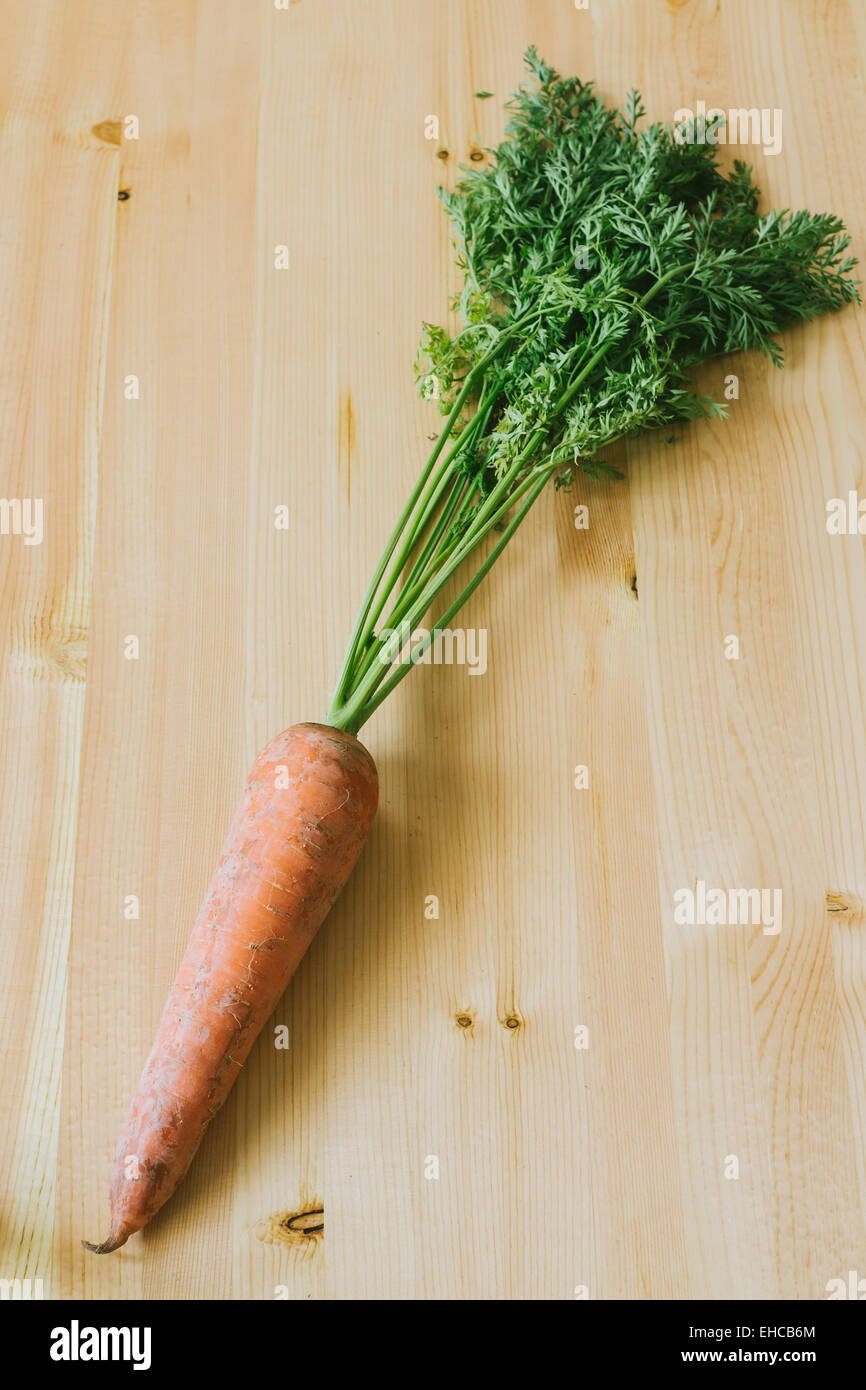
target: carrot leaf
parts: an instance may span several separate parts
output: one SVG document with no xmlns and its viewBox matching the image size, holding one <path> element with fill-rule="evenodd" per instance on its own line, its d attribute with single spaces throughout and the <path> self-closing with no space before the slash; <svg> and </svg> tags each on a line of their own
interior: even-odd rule
<svg viewBox="0 0 866 1390">
<path fill-rule="evenodd" d="M 386 548 L 361 607 L 327 717 L 330 723 L 355 733 L 427 648 L 419 640 L 411 661 L 392 665 L 393 632 L 403 624 L 411 634 L 470 557 L 475 570 L 432 627 L 448 622 L 481 581 L 548 482 L 567 488 L 579 472 L 598 477 L 617 473 L 600 455 L 612 444 L 648 430 L 667 430 L 677 422 L 725 416 L 725 406 L 695 390 L 690 373 L 703 360 L 755 348 L 781 366 L 780 331 L 860 299 L 844 225 L 834 214 L 760 210 L 751 168 L 739 159 L 728 173 L 718 167 L 716 147 L 659 122 L 644 126 L 642 96 L 633 90 L 621 111 L 603 102 L 591 83 L 561 76 L 530 47 L 524 57 L 531 79 L 508 99 L 506 133 L 483 167 L 465 167 L 454 191 L 438 190 L 451 223 L 462 286 L 453 303 L 460 322 L 455 331 L 424 323 L 415 366 L 420 394 L 434 401 L 446 422 Z"/>
</svg>

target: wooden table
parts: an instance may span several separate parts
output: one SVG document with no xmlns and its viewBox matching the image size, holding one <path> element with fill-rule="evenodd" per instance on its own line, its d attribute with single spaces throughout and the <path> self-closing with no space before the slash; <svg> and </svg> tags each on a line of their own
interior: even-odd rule
<svg viewBox="0 0 866 1390">
<path fill-rule="evenodd" d="M 546 496 L 463 620 L 489 632 L 489 669 L 482 680 L 453 665 L 417 670 L 363 731 L 381 769 L 382 809 L 359 868 L 272 1020 L 290 1027 L 291 1048 L 277 1051 L 269 1028 L 177 1196 L 147 1231 L 110 1259 L 86 1256 L 78 1241 L 106 1233 L 108 1165 L 120 1123 L 244 778 L 259 745 L 292 721 L 321 718 L 359 597 L 436 424 L 435 408 L 416 398 L 411 365 L 422 318 L 443 323 L 457 278 L 435 187 L 498 135 L 527 43 L 617 101 L 638 84 L 654 119 L 695 103 L 783 109 L 782 154 L 749 148 L 767 204 L 838 211 L 862 254 L 866 221 L 861 149 L 866 6 L 813 0 L 593 0 L 585 12 L 565 0 L 335 0 L 274 5 L 268 0 L 4 0 L 2 7 L 2 493 L 44 500 L 44 541 L 1 536 L 3 796 L 0 811 L 3 1277 L 42 1278 L 45 1297 L 311 1299 L 825 1298 L 828 1281 L 866 1270 L 866 632 L 864 540 L 827 534 L 826 501 L 865 489 L 864 315 L 855 309 L 786 335 L 784 373 L 755 355 L 714 364 L 701 379 L 721 399 L 727 374 L 740 378 L 729 419 L 628 447 L 628 481 Z M 782 929 L 678 925 L 675 894 L 697 885 L 782 889 Z"/>
</svg>

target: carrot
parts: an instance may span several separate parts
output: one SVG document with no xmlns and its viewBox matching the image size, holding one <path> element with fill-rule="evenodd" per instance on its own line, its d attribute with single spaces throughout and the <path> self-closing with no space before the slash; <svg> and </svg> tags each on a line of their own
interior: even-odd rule
<svg viewBox="0 0 866 1390">
<path fill-rule="evenodd" d="M 83 1245 L 98 1254 L 115 1250 L 149 1221 L 175 1191 L 200 1144 L 207 1127 L 224 1102 L 252 1046 L 354 866 L 373 820 L 378 800 L 378 778 L 373 758 L 351 733 L 308 722 L 289 729 L 269 743 L 255 763 L 160 1022 L 155 1041 L 135 1094 L 113 1164 L 111 1184 L 111 1231 L 103 1243 Z"/>
<path fill-rule="evenodd" d="M 637 127 L 645 112 L 638 92 L 632 92 L 623 111 L 605 107 L 588 82 L 562 77 L 529 47 L 525 61 L 536 85 L 511 96 L 505 139 L 478 170 L 466 170 L 454 190 L 439 189 L 455 227 L 464 288 L 455 302 L 463 321 L 454 334 L 425 323 L 415 368 L 423 396 L 433 396 L 445 421 L 373 573 L 354 624 L 323 726 L 303 724 L 279 737 L 258 762 L 165 1013 L 114 1164 L 111 1234 L 96 1251 L 114 1250 L 147 1221 L 174 1190 L 259 1031 L 356 860 L 376 806 L 376 767 L 355 737 L 385 699 L 449 632 L 448 625 L 480 585 L 549 483 L 568 488 L 582 473 L 601 478 L 618 471 L 603 457 L 608 446 L 647 430 L 726 413 L 726 406 L 696 392 L 688 373 L 705 359 L 757 347 L 781 366 L 780 329 L 860 300 L 844 225 L 832 214 L 757 212 L 758 194 L 747 165 L 722 173 L 701 127 Z M 473 573 L 454 596 L 444 591 L 470 561 Z M 286 786 L 273 782 L 274 763 L 287 763 Z"/>
</svg>

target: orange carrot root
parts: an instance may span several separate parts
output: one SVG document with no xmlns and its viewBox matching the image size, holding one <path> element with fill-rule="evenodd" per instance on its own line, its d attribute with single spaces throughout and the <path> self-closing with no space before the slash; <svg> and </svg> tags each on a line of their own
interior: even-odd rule
<svg viewBox="0 0 866 1390">
<path fill-rule="evenodd" d="M 108 1238 L 103 1242 L 96 1244 L 83 1240 L 81 1243 L 87 1250 L 98 1254 L 109 1253 L 121 1247 L 128 1240 L 129 1236 L 132 1232 L 123 1231 L 119 1232 L 112 1231 Z"/>
<path fill-rule="evenodd" d="M 255 763 L 164 1011 L 151 1052 L 138 1085 L 116 1153 L 111 1178 L 111 1231 L 105 1242 L 82 1244 L 95 1254 L 115 1251 L 142 1228 L 171 1196 L 187 1170 L 207 1128 L 225 1100 L 257 1036 L 279 1000 L 309 944 L 355 865 L 377 809 L 378 783 L 374 760 L 354 736 L 327 726 L 303 723 L 286 730 L 266 747 Z"/>
</svg>

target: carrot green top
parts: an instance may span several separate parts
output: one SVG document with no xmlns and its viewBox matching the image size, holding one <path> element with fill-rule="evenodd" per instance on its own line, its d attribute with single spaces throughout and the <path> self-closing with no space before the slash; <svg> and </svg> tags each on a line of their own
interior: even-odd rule
<svg viewBox="0 0 866 1390">
<path fill-rule="evenodd" d="M 644 112 L 638 92 L 631 93 L 623 111 L 605 105 L 588 82 L 561 77 L 530 48 L 524 59 L 534 81 L 510 97 L 505 139 L 490 151 L 486 167 L 465 167 L 455 192 L 439 190 L 456 232 L 457 262 L 465 278 L 455 304 L 463 324 L 455 334 L 425 323 L 415 367 L 422 394 L 437 399 L 445 423 L 383 553 L 358 614 L 326 721 L 355 734 L 477 587 L 548 482 L 567 487 L 578 470 L 594 475 L 616 472 L 598 456 L 616 440 L 685 420 L 726 414 L 724 406 L 693 391 L 689 370 L 706 358 L 754 348 L 783 363 L 777 333 L 796 319 L 809 319 L 859 299 L 843 223 L 834 215 L 783 211 L 760 215 L 751 168 L 737 160 L 729 174 L 719 170 L 713 134 L 702 120 L 675 129 L 659 123 L 637 129 Z M 412 632 L 436 603 L 450 578 L 472 558 L 472 575 L 401 664 L 395 631 Z"/>
</svg>

